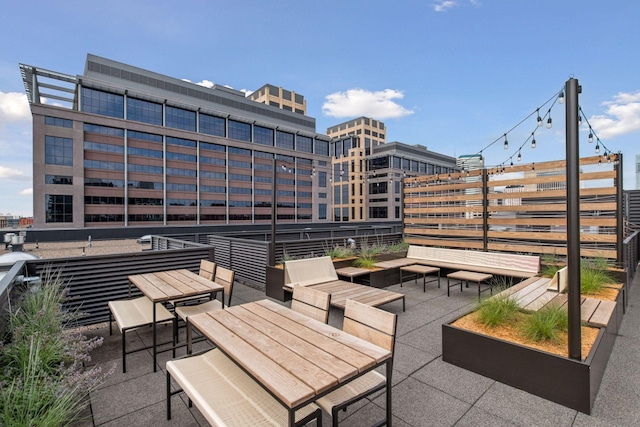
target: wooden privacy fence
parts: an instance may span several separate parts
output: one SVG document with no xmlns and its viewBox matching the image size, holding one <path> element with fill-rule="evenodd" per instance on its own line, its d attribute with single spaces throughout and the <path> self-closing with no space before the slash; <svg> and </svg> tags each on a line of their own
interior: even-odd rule
<svg viewBox="0 0 640 427">
<path fill-rule="evenodd" d="M 499 168 L 474 170 L 467 172 L 422 176 L 404 179 L 403 193 L 404 213 L 404 233 L 406 242 L 419 245 L 563 256 L 567 254 L 566 241 L 567 209 L 566 178 L 566 160 L 540 163 L 521 164 Z M 623 221 L 622 196 L 622 154 L 608 154 L 580 159 L 580 203 L 581 257 L 601 257 L 622 262 Z"/>
</svg>

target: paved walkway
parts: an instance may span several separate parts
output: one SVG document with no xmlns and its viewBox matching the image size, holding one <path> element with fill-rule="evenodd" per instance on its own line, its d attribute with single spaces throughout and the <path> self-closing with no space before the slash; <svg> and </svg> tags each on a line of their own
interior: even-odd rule
<svg viewBox="0 0 640 427">
<path fill-rule="evenodd" d="M 472 288 L 446 296 L 446 287 L 427 286 L 426 294 L 422 292 L 422 285 L 407 281 L 403 287 L 395 286 L 387 289 L 406 293 L 406 313 L 402 312 L 401 301 L 389 303 L 385 308 L 398 314 L 398 334 L 394 367 L 393 408 L 394 426 L 505 426 L 509 425 L 540 426 L 640 426 L 640 274 L 631 288 L 629 305 L 606 370 L 591 416 L 581 413 L 446 363 L 442 362 L 441 324 L 469 311 L 477 301 L 477 295 Z M 86 426 L 207 426 L 206 422 L 195 408 L 189 409 L 183 396 L 173 398 L 173 419 L 167 422 L 165 411 L 165 381 L 164 364 L 171 353 L 159 355 L 159 371 L 153 374 L 151 354 L 147 350 L 127 356 L 128 373 L 121 373 L 120 336 L 117 331 L 109 338 L 108 326 L 88 331 L 89 336 L 100 335 L 106 337 L 103 346 L 94 352 L 92 362 L 108 369 L 115 364 L 115 373 L 97 390 L 91 394 L 90 420 L 79 425 Z M 382 393 L 371 401 L 365 400 L 351 407 L 342 416 L 344 426 L 368 426 L 383 418 L 385 401 Z M 233 294 L 233 305 L 265 298 L 262 291 L 236 284 Z M 129 346 L 149 342 L 150 329 L 127 336 Z M 329 322 L 336 327 L 342 327 L 342 311 L 332 308 Z M 330 426 L 330 418 L 325 415 L 323 425 Z M 160 328 L 163 334 L 170 333 L 169 328 Z"/>
</svg>

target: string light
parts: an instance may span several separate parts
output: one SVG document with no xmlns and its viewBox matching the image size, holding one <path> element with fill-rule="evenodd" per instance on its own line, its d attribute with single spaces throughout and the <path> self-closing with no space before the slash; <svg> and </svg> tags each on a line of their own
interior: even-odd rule
<svg viewBox="0 0 640 427">
<path fill-rule="evenodd" d="M 558 103 L 560 104 L 564 104 L 564 100 L 565 100 L 564 96 L 564 92 L 561 91 L 558 97 Z"/>
<path fill-rule="evenodd" d="M 593 133 L 590 132 L 588 136 L 588 141 L 589 143 L 593 143 Z"/>
<path fill-rule="evenodd" d="M 600 148 L 599 144 L 596 144 L 595 150 L 595 154 L 599 154 L 600 150 Z"/>
<path fill-rule="evenodd" d="M 539 114 L 539 109 L 535 110 L 537 111 L 537 126 L 540 127 L 544 124 L 543 123 L 542 119 Z"/>
<path fill-rule="evenodd" d="M 518 151 L 517 160 L 519 162 L 521 161 L 522 157 L 520 151 Z"/>
<path fill-rule="evenodd" d="M 547 121 L 546 127 L 547 129 L 551 129 L 552 127 L 552 119 L 549 115 L 549 117 Z"/>
<path fill-rule="evenodd" d="M 532 139 L 531 146 L 532 149 L 535 149 L 536 147 L 536 142 L 535 137 L 533 132 L 531 135 Z"/>
<path fill-rule="evenodd" d="M 504 135 L 504 148 L 506 151 L 509 147 L 509 143 L 508 142 L 506 132 Z"/>
</svg>

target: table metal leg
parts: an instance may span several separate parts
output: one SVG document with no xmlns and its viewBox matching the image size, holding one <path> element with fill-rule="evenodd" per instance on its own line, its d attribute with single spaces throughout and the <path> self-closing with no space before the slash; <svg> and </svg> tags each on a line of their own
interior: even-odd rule
<svg viewBox="0 0 640 427">
<path fill-rule="evenodd" d="M 392 364 L 390 360 L 386 364 L 386 424 L 389 427 L 393 426 L 392 425 Z"/>
<path fill-rule="evenodd" d="M 153 357 L 153 371 L 155 372 L 157 371 L 157 367 L 156 363 L 157 361 L 156 336 L 157 331 L 156 328 L 156 303 L 152 301 L 153 307 L 153 320 L 152 329 L 153 341 L 152 345 Z"/>
<path fill-rule="evenodd" d="M 187 317 L 186 322 L 186 329 L 187 338 L 186 336 L 187 342 L 187 354 L 192 354 L 192 326 Z"/>
</svg>

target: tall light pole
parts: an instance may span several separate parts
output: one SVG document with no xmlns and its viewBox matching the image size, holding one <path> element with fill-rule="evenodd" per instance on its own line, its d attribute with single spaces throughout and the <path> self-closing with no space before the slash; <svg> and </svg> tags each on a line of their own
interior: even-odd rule
<svg viewBox="0 0 640 427">
<path fill-rule="evenodd" d="M 276 233 L 277 211 L 277 165 L 277 160 L 274 153 L 272 169 L 272 199 L 271 206 L 272 204 L 271 221 L 271 238 L 270 247 L 269 264 L 274 267 L 276 263 Z"/>
<path fill-rule="evenodd" d="M 565 83 L 566 103 L 566 166 L 567 204 L 567 252 L 568 296 L 567 304 L 568 310 L 568 353 L 570 358 L 581 361 L 581 351 L 580 264 L 580 222 L 579 175 L 578 98 L 581 89 L 576 79 L 571 78 Z"/>
</svg>

